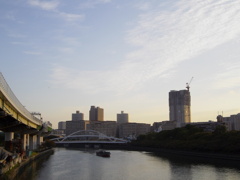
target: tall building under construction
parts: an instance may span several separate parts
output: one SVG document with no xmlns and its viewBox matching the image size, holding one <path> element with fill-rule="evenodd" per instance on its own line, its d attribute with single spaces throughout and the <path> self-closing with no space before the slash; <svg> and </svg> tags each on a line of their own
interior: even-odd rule
<svg viewBox="0 0 240 180">
<path fill-rule="evenodd" d="M 190 123 L 191 121 L 191 111 L 190 109 L 191 105 L 191 101 L 190 92 L 188 88 L 187 90 L 183 90 L 177 91 L 173 90 L 169 92 L 169 111 L 170 121 L 175 121 L 177 127 L 181 127 L 185 125 L 186 123 Z"/>
</svg>

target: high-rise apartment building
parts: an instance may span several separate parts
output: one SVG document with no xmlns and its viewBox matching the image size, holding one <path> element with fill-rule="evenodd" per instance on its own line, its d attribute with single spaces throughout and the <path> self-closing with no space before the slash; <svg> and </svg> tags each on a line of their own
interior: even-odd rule
<svg viewBox="0 0 240 180">
<path fill-rule="evenodd" d="M 84 120 L 84 114 L 82 113 L 79 112 L 81 111 L 76 111 L 76 113 L 72 113 L 72 121 L 75 121 Z"/>
<path fill-rule="evenodd" d="M 104 111 L 103 109 L 99 107 L 91 106 L 89 113 L 89 120 L 92 121 L 103 121 L 104 119 Z"/>
<path fill-rule="evenodd" d="M 191 121 L 191 110 L 190 112 L 191 102 L 190 91 L 188 90 L 183 90 L 177 91 L 173 90 L 169 92 L 169 109 L 170 121 L 176 121 L 176 125 L 177 127 L 181 127 L 185 125 L 186 123 L 190 123 Z"/>
<path fill-rule="evenodd" d="M 117 122 L 118 124 L 123 123 L 128 123 L 129 122 L 128 118 L 128 114 L 126 113 L 123 112 L 125 111 L 121 111 L 121 114 L 117 114 Z"/>
</svg>

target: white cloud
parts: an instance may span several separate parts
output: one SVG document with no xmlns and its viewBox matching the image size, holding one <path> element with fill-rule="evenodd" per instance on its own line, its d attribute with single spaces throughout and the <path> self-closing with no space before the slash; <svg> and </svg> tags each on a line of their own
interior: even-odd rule
<svg viewBox="0 0 240 180">
<path fill-rule="evenodd" d="M 84 15 L 80 14 L 76 14 L 70 13 L 62 12 L 57 9 L 60 4 L 61 3 L 57 0 L 49 1 L 31 0 L 28 0 L 28 3 L 33 6 L 40 8 L 44 10 L 50 11 L 54 12 L 57 16 L 58 17 L 59 17 L 65 20 L 65 21 L 69 21 L 71 22 L 75 21 L 82 20 L 84 19 Z"/>
<path fill-rule="evenodd" d="M 108 81 L 103 81 L 104 79 L 107 80 L 107 77 L 111 76 L 107 72 L 103 73 L 99 71 L 80 71 L 56 65 L 55 64 L 52 70 L 52 79 L 54 79 L 53 83 L 57 85 L 61 85 L 64 84 L 64 88 L 73 89 L 79 89 L 85 91 L 85 92 L 94 93 L 104 90 L 106 88 Z"/>
<path fill-rule="evenodd" d="M 66 54 L 71 54 L 75 52 L 75 49 L 74 48 L 66 47 L 62 47 L 64 48 L 59 48 L 59 51 Z"/>
<path fill-rule="evenodd" d="M 173 71 L 174 67 L 181 62 L 187 60 L 210 50 L 239 36 L 240 34 L 240 26 L 239 22 L 240 16 L 240 1 L 229 1 L 221 0 L 217 1 L 207 0 L 203 1 L 197 0 L 183 0 L 176 4 L 167 10 L 162 10 L 157 7 L 154 9 L 150 9 L 139 16 L 139 20 L 136 24 L 136 27 L 129 31 L 126 39 L 128 43 L 137 49 L 127 54 L 126 59 L 118 67 L 107 72 L 97 72 L 93 71 L 72 73 L 72 70 L 60 71 L 61 73 L 65 74 L 63 79 L 61 80 L 62 75 L 58 76 L 59 71 L 55 69 L 52 77 L 60 83 L 67 84 L 68 87 L 74 88 L 94 90 L 98 87 L 102 90 L 113 90 L 119 92 L 135 89 L 150 79 L 155 78 L 166 78 L 166 74 L 170 75 L 169 72 Z M 79 85 L 74 85 L 78 82 L 84 82 L 84 87 Z"/>
<path fill-rule="evenodd" d="M 38 7 L 44 10 L 54 10 L 58 7 L 59 3 L 59 2 L 55 0 L 53 1 L 49 1 L 33 0 L 28 0 L 28 3 L 33 6 Z"/>
<path fill-rule="evenodd" d="M 176 4 L 174 10 L 164 11 L 159 11 L 156 9 L 148 13 L 142 14 L 136 27 L 130 31 L 127 40 L 131 45 L 138 47 L 138 50 L 131 52 L 128 56 L 129 61 L 126 61 L 126 66 L 135 62 L 135 67 L 138 71 L 142 81 L 155 76 L 159 76 L 170 69 L 174 67 L 179 63 L 185 60 L 189 59 L 220 45 L 237 37 L 240 35 L 240 27 L 238 20 L 240 17 L 240 1 L 195 1 L 183 0 Z"/>
<path fill-rule="evenodd" d="M 151 7 L 151 3 L 149 2 L 141 2 L 138 4 L 136 4 L 136 8 L 140 10 L 149 10 Z"/>
<path fill-rule="evenodd" d="M 238 62 L 236 63 L 225 63 L 221 64 L 223 71 L 222 69 L 221 73 L 220 73 L 216 75 L 215 80 L 214 86 L 216 89 L 220 89 L 224 88 L 231 89 L 238 87 L 240 87 L 240 73 L 239 71 L 240 67 L 240 63 Z"/>
<path fill-rule="evenodd" d="M 98 5 L 100 4 L 104 4 L 112 2 L 112 0 L 89 0 L 85 1 L 85 2 L 80 4 L 80 8 L 94 8 Z"/>
<path fill-rule="evenodd" d="M 41 55 L 42 53 L 41 52 L 33 51 L 24 51 L 24 54 L 33 55 Z"/>
<path fill-rule="evenodd" d="M 11 44 L 16 45 L 29 45 L 29 43 L 25 42 L 14 41 L 12 42 L 11 43 Z"/>
<path fill-rule="evenodd" d="M 67 21 L 72 21 L 83 20 L 84 19 L 84 15 L 76 14 L 67 13 L 63 12 L 59 12 L 59 16 L 66 20 Z"/>
<path fill-rule="evenodd" d="M 8 35 L 9 37 L 18 38 L 26 38 L 27 36 L 23 34 L 17 33 L 13 33 L 11 31 Z"/>
<path fill-rule="evenodd" d="M 16 18 L 13 12 L 10 12 L 6 14 L 5 17 L 5 18 L 9 20 L 16 21 Z"/>
<path fill-rule="evenodd" d="M 11 11 L 7 12 L 4 16 L 4 18 L 8 20 L 13 21 L 19 24 L 24 24 L 24 22 L 20 20 L 19 19 L 15 14 L 13 11 Z"/>
</svg>

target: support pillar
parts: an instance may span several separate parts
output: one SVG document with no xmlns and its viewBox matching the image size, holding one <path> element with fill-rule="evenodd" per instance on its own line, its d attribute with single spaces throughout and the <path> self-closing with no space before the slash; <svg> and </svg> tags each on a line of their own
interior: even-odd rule
<svg viewBox="0 0 240 180">
<path fill-rule="evenodd" d="M 37 135 L 37 148 L 40 147 L 43 141 L 43 137 L 41 135 Z"/>
<path fill-rule="evenodd" d="M 33 149 L 33 135 L 29 135 L 29 150 L 32 151 Z"/>
<path fill-rule="evenodd" d="M 29 150 L 29 134 L 24 134 L 23 137 L 23 150 L 25 151 Z"/>
<path fill-rule="evenodd" d="M 37 148 L 37 135 L 34 135 L 33 138 L 33 150 L 36 150 Z"/>
<path fill-rule="evenodd" d="M 29 135 L 29 150 L 32 151 L 36 149 L 37 149 L 37 135 Z"/>
<path fill-rule="evenodd" d="M 14 133 L 12 132 L 5 132 L 5 149 L 11 152 L 13 152 L 13 146 L 12 141 L 14 138 Z"/>
</svg>

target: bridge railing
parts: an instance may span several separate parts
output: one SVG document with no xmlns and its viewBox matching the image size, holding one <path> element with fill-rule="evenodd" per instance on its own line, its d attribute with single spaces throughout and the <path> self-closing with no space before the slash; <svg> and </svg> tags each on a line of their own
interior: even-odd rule
<svg viewBox="0 0 240 180">
<path fill-rule="evenodd" d="M 0 73 L 0 89 L 1 91 L 11 104 L 23 115 L 28 119 L 32 121 L 33 122 L 34 122 L 39 125 L 42 125 L 42 121 L 31 114 L 20 102 L 17 98 L 12 91 L 10 87 L 7 83 L 1 72 Z"/>
</svg>

